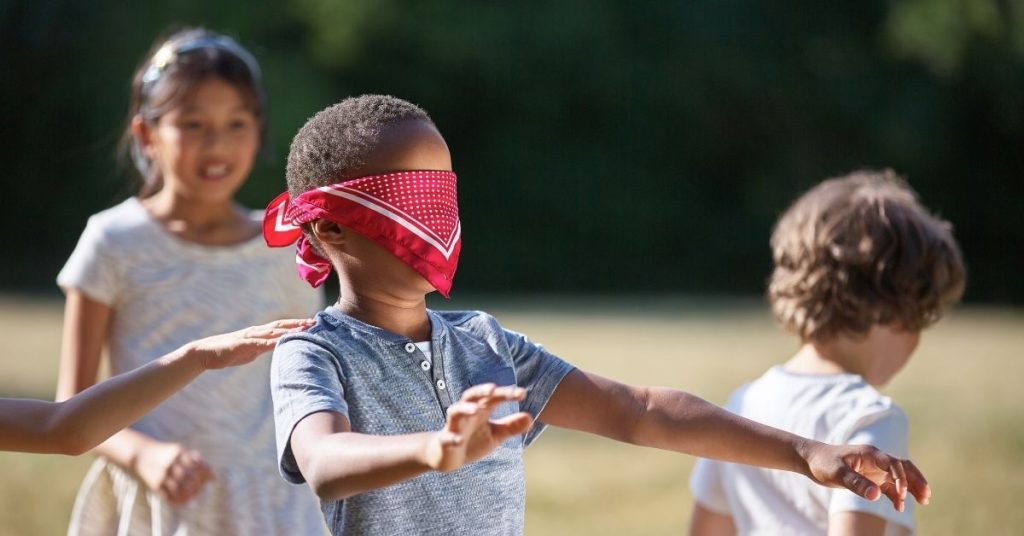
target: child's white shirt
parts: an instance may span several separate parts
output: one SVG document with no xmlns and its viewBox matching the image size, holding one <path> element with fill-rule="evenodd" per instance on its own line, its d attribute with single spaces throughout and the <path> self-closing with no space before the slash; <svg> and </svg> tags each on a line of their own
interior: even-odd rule
<svg viewBox="0 0 1024 536">
<path fill-rule="evenodd" d="M 156 222 L 135 197 L 91 217 L 76 247 L 57 279 L 63 289 L 76 289 L 113 309 L 107 342 L 112 370 L 116 375 L 142 366 L 192 340 L 282 318 L 299 318 L 313 315 L 323 299 L 295 273 L 294 252 L 286 248 L 270 249 L 259 236 L 232 246 L 205 246 L 179 239 Z M 160 441 L 180 442 L 200 453 L 216 475 L 197 499 L 180 508 L 165 503 L 119 467 L 100 458 L 79 492 L 68 534 L 156 533 L 161 525 L 166 533 L 233 534 L 281 533 L 322 534 L 323 523 L 315 496 L 307 489 L 290 486 L 276 475 L 274 432 L 269 384 L 270 356 L 265 356 L 245 366 L 206 372 L 134 424 L 132 428 Z M 261 222 L 261 213 L 252 213 L 253 221 Z"/>
<path fill-rule="evenodd" d="M 890 454 L 904 458 L 908 457 L 908 419 L 900 408 L 855 374 L 814 375 L 792 373 L 778 366 L 770 369 L 761 377 L 734 392 L 726 406 L 728 410 L 747 418 L 803 436 L 834 444 L 871 444 Z M 709 510 L 731 516 L 740 535 L 823 534 L 827 532 L 829 515 L 841 512 L 863 512 L 883 518 L 889 523 L 915 529 L 913 500 L 908 497 L 905 512 L 897 512 L 885 496 L 873 503 L 846 490 L 823 487 L 796 473 L 700 459 L 691 476 L 691 487 L 696 501 Z"/>
</svg>

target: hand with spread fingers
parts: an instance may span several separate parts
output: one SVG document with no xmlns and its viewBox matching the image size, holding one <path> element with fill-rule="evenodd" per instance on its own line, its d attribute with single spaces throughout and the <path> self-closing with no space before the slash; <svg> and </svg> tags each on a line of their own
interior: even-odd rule
<svg viewBox="0 0 1024 536">
<path fill-rule="evenodd" d="M 920 504 L 927 505 L 932 493 L 926 479 L 911 461 L 891 456 L 874 447 L 866 445 L 831 445 L 815 442 L 809 445 L 805 458 L 808 464 L 808 473 L 811 478 L 821 484 L 833 487 L 844 487 L 861 496 L 870 500 L 876 500 L 883 495 L 889 498 L 896 510 L 903 511 L 905 507 L 905 499 L 908 491 Z"/>
<path fill-rule="evenodd" d="M 206 370 L 247 364 L 274 348 L 278 339 L 287 334 L 304 330 L 316 323 L 310 319 L 285 319 L 206 338 L 190 343 L 141 367 L 118 375 L 86 389 L 63 401 L 55 403 L 23 399 L 0 399 L 0 450 L 7 450 L 78 455 L 96 446 L 123 428 L 136 421 L 151 409 L 172 395 Z M 124 466 L 134 465 L 142 456 L 137 451 L 148 443 L 141 441 L 120 451 L 127 454 L 116 462 Z M 146 462 L 154 468 L 148 483 L 160 481 L 170 464 L 165 462 Z M 190 470 L 192 486 L 200 487 L 208 470 Z M 186 457 L 182 463 L 191 467 Z"/>
<path fill-rule="evenodd" d="M 260 325 L 249 327 L 232 332 L 203 338 L 187 345 L 188 351 L 196 354 L 205 369 L 210 370 L 245 364 L 252 361 L 262 354 L 273 350 L 279 338 L 289 333 L 301 331 L 316 323 L 310 319 L 284 319 Z"/>
<path fill-rule="evenodd" d="M 497 387 L 493 384 L 482 384 L 467 389 L 459 401 L 449 407 L 446 426 L 428 441 L 425 459 L 432 469 L 445 472 L 453 471 L 486 456 L 508 438 L 528 431 L 533 421 L 529 414 L 522 412 L 516 413 L 497 420 L 490 419 L 492 413 L 501 403 L 524 400 L 527 390 L 516 386 Z"/>
</svg>

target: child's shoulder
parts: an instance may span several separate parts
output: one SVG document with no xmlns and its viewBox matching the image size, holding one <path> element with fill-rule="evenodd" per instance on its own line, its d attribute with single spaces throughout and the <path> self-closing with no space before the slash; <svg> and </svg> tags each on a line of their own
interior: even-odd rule
<svg viewBox="0 0 1024 536">
<path fill-rule="evenodd" d="M 126 238 L 135 238 L 141 233 L 146 233 L 150 231 L 151 225 L 148 214 L 137 198 L 132 197 L 114 206 L 93 214 L 88 220 L 86 229 L 100 237 L 110 240 L 116 240 Z"/>
<path fill-rule="evenodd" d="M 430 313 L 445 321 L 449 325 L 453 327 L 472 327 L 480 324 L 499 325 L 496 319 L 491 315 L 483 311 L 475 310 L 441 311 L 431 310 Z"/>
<path fill-rule="evenodd" d="M 497 319 L 489 313 L 478 310 L 446 311 L 433 311 L 429 313 L 442 322 L 450 329 L 466 336 L 488 338 L 502 336 L 506 331 Z"/>
<path fill-rule="evenodd" d="M 780 366 L 771 368 L 760 377 L 733 392 L 727 406 L 731 410 L 743 414 L 774 415 L 781 419 L 805 420 L 818 422 L 837 433 L 860 428 L 880 420 L 887 420 L 897 427 L 908 427 L 907 414 L 889 397 L 884 395 L 857 374 L 803 374 L 790 372 Z"/>
</svg>

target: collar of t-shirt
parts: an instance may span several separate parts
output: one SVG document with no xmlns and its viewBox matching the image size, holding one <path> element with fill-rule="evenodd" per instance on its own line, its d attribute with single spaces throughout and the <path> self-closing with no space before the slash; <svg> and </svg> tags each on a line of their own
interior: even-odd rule
<svg viewBox="0 0 1024 536">
<path fill-rule="evenodd" d="M 416 342 L 415 344 L 416 346 L 424 356 L 426 360 L 432 362 L 431 341 L 425 341 L 421 342 Z"/>
</svg>

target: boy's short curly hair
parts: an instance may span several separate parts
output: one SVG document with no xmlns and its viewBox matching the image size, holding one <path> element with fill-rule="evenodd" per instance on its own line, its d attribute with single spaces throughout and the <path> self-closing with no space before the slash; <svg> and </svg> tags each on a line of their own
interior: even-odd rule
<svg viewBox="0 0 1024 536">
<path fill-rule="evenodd" d="M 348 98 L 319 112 L 306 122 L 293 139 L 287 160 L 286 177 L 289 193 L 293 197 L 311 189 L 334 183 L 349 177 L 349 173 L 363 164 L 368 154 L 378 145 L 381 136 L 390 126 L 409 120 L 418 120 L 434 124 L 425 111 L 414 104 L 392 96 L 380 95 L 364 95 Z"/>
<path fill-rule="evenodd" d="M 805 341 L 823 341 L 841 334 L 857 336 L 868 332 L 873 325 L 896 323 L 905 330 L 918 331 L 937 321 L 946 309 L 960 299 L 965 285 L 965 269 L 949 223 L 934 216 L 920 205 L 913 190 L 892 170 L 874 171 L 865 170 L 824 181 L 801 196 L 780 218 L 770 239 L 774 265 L 767 292 L 775 320 Z"/>
</svg>

